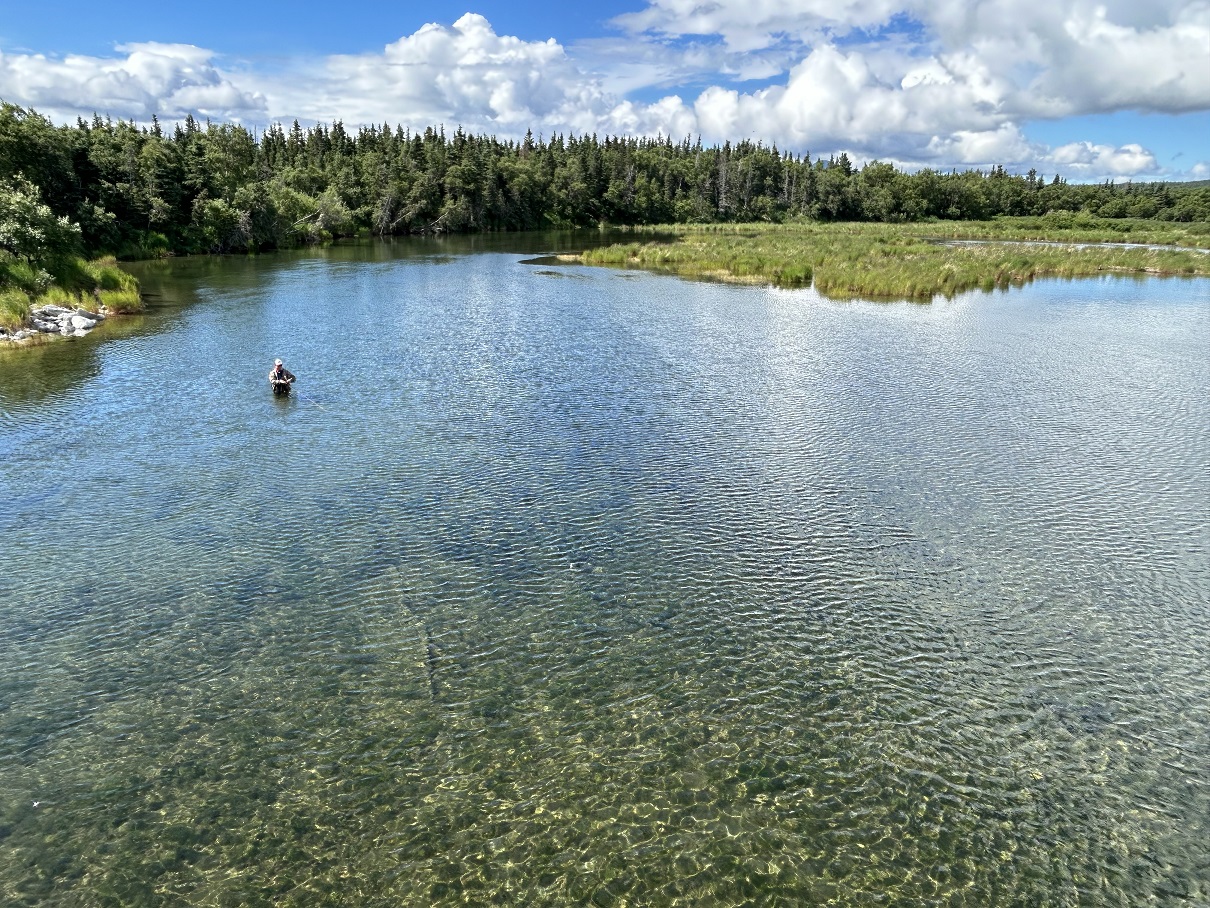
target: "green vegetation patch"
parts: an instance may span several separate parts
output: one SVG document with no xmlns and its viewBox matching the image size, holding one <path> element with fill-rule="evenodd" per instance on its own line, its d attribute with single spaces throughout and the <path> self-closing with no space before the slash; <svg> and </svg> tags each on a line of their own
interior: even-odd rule
<svg viewBox="0 0 1210 908">
<path fill-rule="evenodd" d="M 700 140 L 552 134 L 515 141 L 430 127 L 421 131 L 375 123 L 349 132 L 341 122 L 254 131 L 239 123 L 197 122 L 190 116 L 172 128 L 98 118 L 61 127 L 37 112 L 0 101 L 0 175 L 0 226 L 0 247 L 37 260 L 45 250 L 72 248 L 88 257 L 114 252 L 123 259 L 164 257 L 169 254 L 251 252 L 323 242 L 344 236 L 600 227 L 606 225 L 783 223 L 799 218 L 822 222 L 899 223 L 982 220 L 1003 216 L 1115 222 L 1127 233 L 1133 222 L 1184 223 L 1210 221 L 1210 187 L 1178 183 L 1069 184 L 1060 174 L 1010 174 L 999 164 L 986 171 L 906 173 L 883 161 L 858 166 L 844 153 L 824 161 L 751 140 L 704 147 Z"/>
<path fill-rule="evenodd" d="M 28 325 L 32 309 L 49 304 L 90 309 L 104 305 L 114 312 L 133 312 L 142 308 L 137 281 L 119 268 L 113 256 L 88 261 L 81 257 L 81 227 L 45 203 L 43 190 L 20 173 L 0 178 L 0 327 L 15 331 Z M 11 109 L 5 106 L 4 112 L 11 115 Z"/>
<path fill-rule="evenodd" d="M 11 288 L 0 288 L 0 326 L 9 330 L 16 330 L 24 324 L 30 313 L 30 299 L 28 295 L 19 289 Z"/>
<path fill-rule="evenodd" d="M 136 290 L 100 290 L 97 295 L 101 302 L 111 313 L 120 314 L 128 314 L 141 311 L 144 307 L 142 299 Z"/>
<path fill-rule="evenodd" d="M 143 311 L 144 303 L 135 278 L 120 268 L 113 257 L 106 257 L 89 262 L 77 257 L 63 257 L 37 264 L 0 256 L 0 326 L 12 332 L 27 326 L 33 309 L 48 305 L 94 310 L 103 305 L 113 314 L 127 314 Z"/>
<path fill-rule="evenodd" d="M 1210 275 L 1210 256 L 1195 248 L 1152 248 L 1158 246 L 1195 246 L 1204 235 L 1199 224 L 1138 224 L 1138 232 L 1126 239 L 1117 227 L 1089 219 L 1069 227 L 1043 217 L 974 222 L 899 225 L 794 223 L 789 224 L 681 226 L 658 228 L 673 239 L 615 245 L 582 253 L 584 263 L 661 270 L 687 276 L 798 287 L 812 284 L 824 295 L 835 298 L 930 299 L 938 295 L 949 297 L 969 289 L 1014 286 L 1042 276 L 1074 277 L 1115 274 Z"/>
</svg>

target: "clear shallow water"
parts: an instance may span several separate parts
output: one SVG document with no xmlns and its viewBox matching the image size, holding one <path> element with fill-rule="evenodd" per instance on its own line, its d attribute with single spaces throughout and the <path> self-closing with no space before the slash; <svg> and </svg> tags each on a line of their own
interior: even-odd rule
<svg viewBox="0 0 1210 908">
<path fill-rule="evenodd" d="M 146 319 L 0 363 L 0 894 L 3 904 L 1079 905 L 1204 904 L 1210 898 L 1210 286 L 1205 281 L 1057 281 L 925 306 L 828 303 L 809 292 L 700 284 L 638 273 L 519 264 L 558 242 L 546 237 L 535 248 L 422 242 L 144 267 L 140 277 L 159 303 Z M 310 399 L 274 400 L 263 375 L 281 355 Z"/>
</svg>

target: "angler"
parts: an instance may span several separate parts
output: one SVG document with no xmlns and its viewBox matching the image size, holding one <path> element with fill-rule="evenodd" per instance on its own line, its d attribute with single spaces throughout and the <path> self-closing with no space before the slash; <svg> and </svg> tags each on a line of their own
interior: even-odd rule
<svg viewBox="0 0 1210 908">
<path fill-rule="evenodd" d="M 296 376 L 284 367 L 282 360 L 280 358 L 275 360 L 274 366 L 270 371 L 268 377 L 275 395 L 288 395 L 291 390 L 292 383 L 296 380 Z"/>
</svg>

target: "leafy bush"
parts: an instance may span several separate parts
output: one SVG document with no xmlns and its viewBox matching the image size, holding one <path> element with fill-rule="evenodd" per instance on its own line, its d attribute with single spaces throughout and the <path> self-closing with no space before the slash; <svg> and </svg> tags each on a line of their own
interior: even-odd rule
<svg viewBox="0 0 1210 908">
<path fill-rule="evenodd" d="M 0 180 L 0 248 L 14 257 L 34 262 L 51 255 L 62 254 L 77 249 L 80 238 L 80 227 L 64 217 L 56 216 L 42 200 L 39 188 L 19 174 Z"/>
<path fill-rule="evenodd" d="M 154 231 L 141 231 L 135 237 L 122 245 L 118 257 L 125 260 L 157 259 L 172 256 L 172 246 L 167 236 L 162 233 Z"/>
</svg>

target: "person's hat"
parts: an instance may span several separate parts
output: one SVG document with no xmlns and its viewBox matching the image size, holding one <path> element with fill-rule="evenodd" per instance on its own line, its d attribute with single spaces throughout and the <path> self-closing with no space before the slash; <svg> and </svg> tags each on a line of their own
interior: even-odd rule
<svg viewBox="0 0 1210 908">
<path fill-rule="evenodd" d="M 275 359 L 274 365 L 282 365 L 283 363 L 281 359 Z"/>
</svg>

